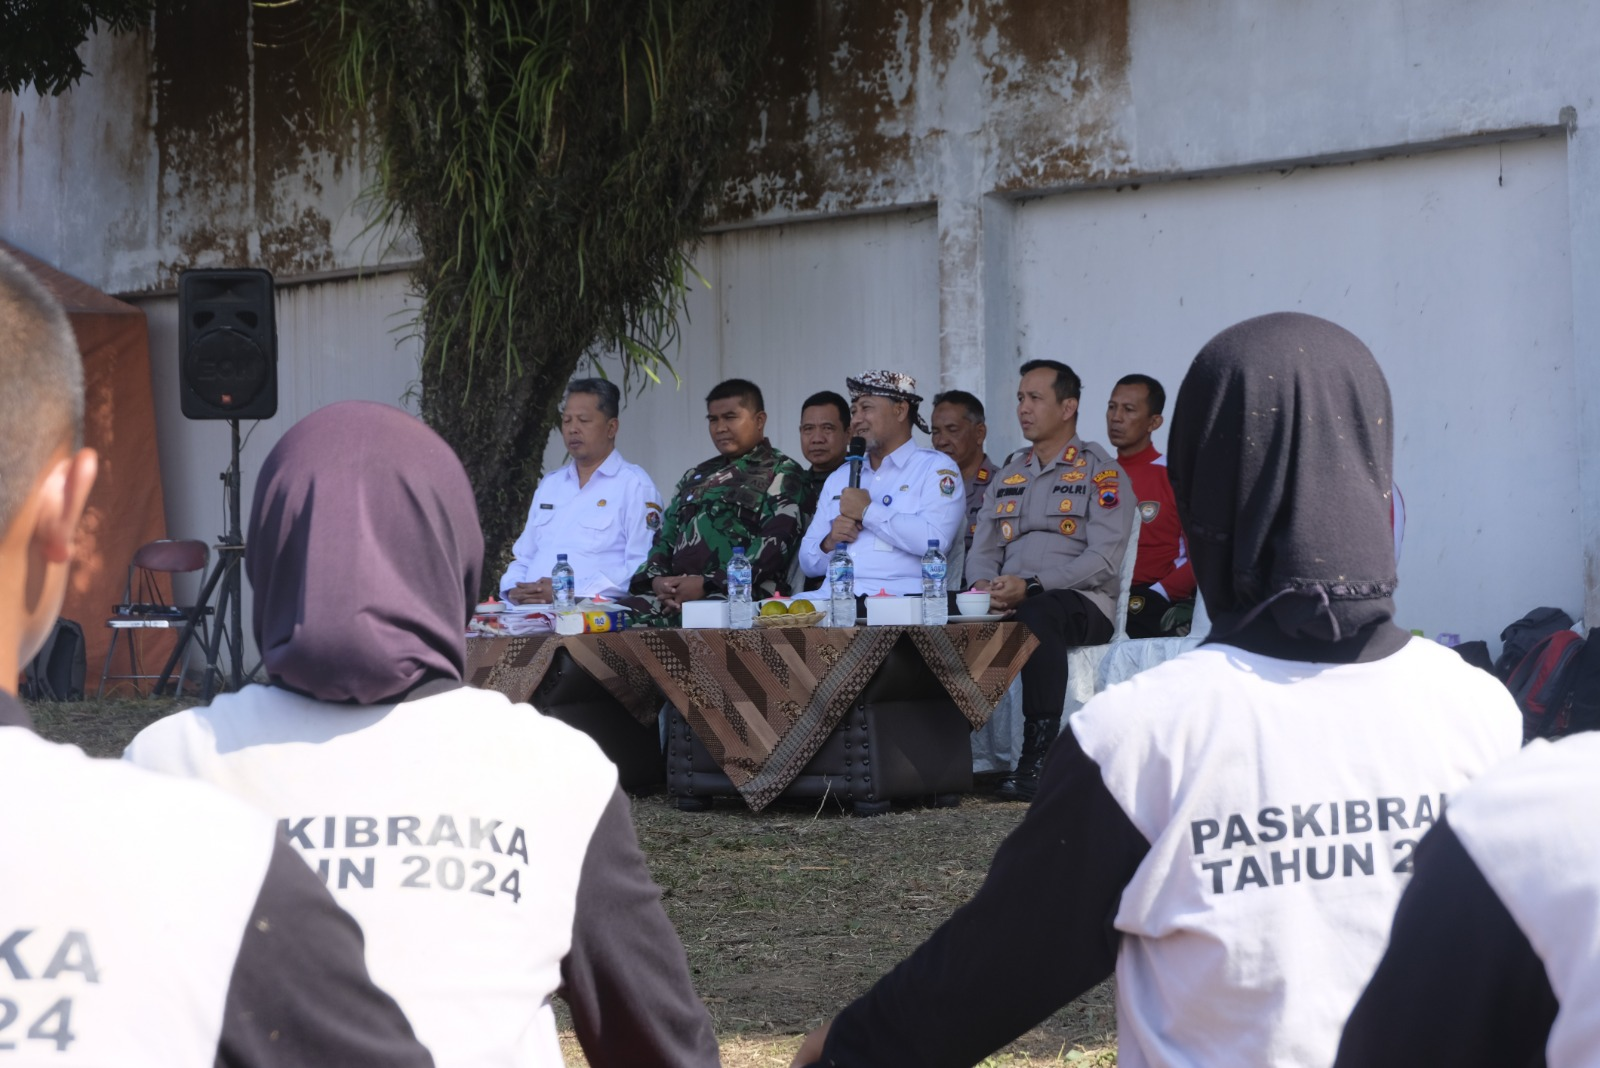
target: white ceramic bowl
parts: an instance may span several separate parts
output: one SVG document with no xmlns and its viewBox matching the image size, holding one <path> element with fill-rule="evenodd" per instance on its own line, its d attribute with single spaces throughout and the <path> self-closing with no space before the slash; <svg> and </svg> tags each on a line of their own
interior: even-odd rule
<svg viewBox="0 0 1600 1068">
<path fill-rule="evenodd" d="M 984 615 L 989 613 L 990 609 L 991 594 L 985 590 L 975 592 L 961 592 L 956 595 L 956 602 L 958 610 L 961 615 Z"/>
</svg>

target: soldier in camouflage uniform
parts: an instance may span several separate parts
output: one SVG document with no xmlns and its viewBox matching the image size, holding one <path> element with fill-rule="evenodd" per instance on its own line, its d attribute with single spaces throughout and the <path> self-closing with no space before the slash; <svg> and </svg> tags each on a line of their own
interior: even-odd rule
<svg viewBox="0 0 1600 1068">
<path fill-rule="evenodd" d="M 760 388 L 745 380 L 731 379 L 716 386 L 707 397 L 707 419 L 719 455 L 684 473 L 668 503 L 648 556 L 629 584 L 631 596 L 624 603 L 635 609 L 630 626 L 679 626 L 682 603 L 727 594 L 726 567 L 735 546 L 744 546 L 753 570 L 753 597 L 758 599 L 789 592 L 787 576 L 801 535 L 800 512 L 806 476 L 797 463 L 772 446 L 764 435 L 766 416 Z"/>
<path fill-rule="evenodd" d="M 799 430 L 803 457 L 811 466 L 805 473 L 807 483 L 802 505 L 802 528 L 808 524 L 816 509 L 822 486 L 828 477 L 844 461 L 852 423 L 848 402 L 835 391 L 822 391 L 808 397 L 803 404 Z"/>
</svg>

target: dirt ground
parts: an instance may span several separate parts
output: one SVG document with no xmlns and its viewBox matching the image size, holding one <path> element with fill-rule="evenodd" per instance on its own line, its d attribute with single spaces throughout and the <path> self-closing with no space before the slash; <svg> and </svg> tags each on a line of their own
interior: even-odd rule
<svg viewBox="0 0 1600 1068">
<path fill-rule="evenodd" d="M 969 795 L 955 810 L 909 808 L 871 819 L 852 818 L 834 808 L 777 804 L 758 815 L 728 801 L 705 813 L 679 813 L 664 795 L 634 799 L 634 816 L 642 848 L 664 895 L 664 905 L 684 942 L 696 985 L 713 1018 L 727 1068 L 786 1068 L 803 1034 L 861 992 L 905 955 L 978 888 L 997 845 L 1022 817 L 1026 807 Z M 985 1066 L 1115 1065 L 1113 985 L 1108 981 L 1075 1001 L 989 1061 Z M 139 729 L 177 707 L 174 703 L 131 699 L 33 706 L 36 725 L 44 736 L 77 744 L 94 755 L 115 756 Z M 569 1034 L 563 1046 L 569 1066 L 587 1063 Z"/>
</svg>

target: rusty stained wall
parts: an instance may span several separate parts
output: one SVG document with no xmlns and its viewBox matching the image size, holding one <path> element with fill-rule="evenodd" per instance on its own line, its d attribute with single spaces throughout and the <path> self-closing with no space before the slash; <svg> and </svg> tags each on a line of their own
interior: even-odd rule
<svg viewBox="0 0 1600 1068">
<path fill-rule="evenodd" d="M 306 58 L 307 35 L 297 6 L 254 5 L 248 0 L 188 0 L 167 6 L 144 32 L 120 38 L 97 36 L 88 43 L 92 76 L 61 98 L 0 97 L 0 232 L 64 268 L 112 292 L 137 292 L 169 288 L 187 267 L 261 266 L 282 277 L 409 259 L 412 247 L 372 230 L 357 198 L 371 179 L 361 132 L 335 126 Z"/>
<path fill-rule="evenodd" d="M 777 7 L 772 43 L 741 124 L 743 148 L 730 162 L 716 222 L 734 224 L 773 217 L 879 209 L 938 200 L 955 190 L 982 192 L 1051 188 L 1125 173 L 1129 168 L 1128 130 L 1129 0 L 905 0 L 887 5 L 840 0 L 785 0 Z"/>
</svg>

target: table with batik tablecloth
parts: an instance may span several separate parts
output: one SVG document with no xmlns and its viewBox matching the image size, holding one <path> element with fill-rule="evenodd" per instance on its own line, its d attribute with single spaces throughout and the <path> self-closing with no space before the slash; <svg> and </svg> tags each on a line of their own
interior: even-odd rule
<svg viewBox="0 0 1600 1068">
<path fill-rule="evenodd" d="M 524 701 L 532 696 L 561 649 L 640 723 L 655 723 L 663 698 L 679 710 L 750 808 L 759 810 L 784 791 L 826 740 L 902 638 L 910 644 L 973 730 L 981 728 L 1038 642 L 1024 625 L 1012 622 L 989 622 L 941 627 L 763 628 L 742 631 L 645 629 L 575 636 L 540 635 L 508 638 L 469 639 L 467 682 Z"/>
</svg>

